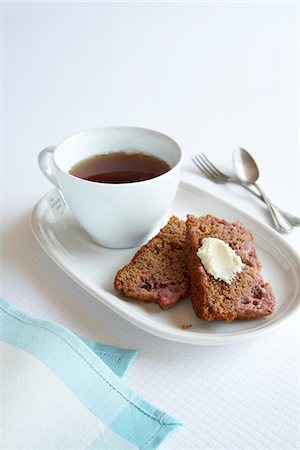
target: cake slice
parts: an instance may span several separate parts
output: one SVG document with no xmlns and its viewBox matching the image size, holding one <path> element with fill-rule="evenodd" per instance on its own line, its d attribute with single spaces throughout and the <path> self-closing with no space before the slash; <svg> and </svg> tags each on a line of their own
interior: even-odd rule
<svg viewBox="0 0 300 450">
<path fill-rule="evenodd" d="M 260 272 L 261 266 L 256 253 L 254 241 L 251 232 L 239 222 L 229 222 L 210 215 L 199 217 L 188 215 L 186 225 L 186 242 L 185 249 L 188 268 L 191 279 L 191 298 L 193 307 L 196 314 L 200 319 L 209 320 L 225 320 L 229 322 L 235 319 L 254 319 L 266 316 L 273 312 L 275 305 L 275 300 L 271 287 L 262 277 Z M 230 283 L 217 279 L 207 271 L 197 253 L 202 244 L 203 238 L 217 238 L 228 244 L 241 259 L 243 264 L 241 272 L 236 274 Z"/>
<path fill-rule="evenodd" d="M 131 262 L 117 272 L 114 283 L 115 289 L 126 296 L 145 302 L 151 302 L 159 304 L 160 307 L 165 310 L 170 308 L 189 293 L 189 277 L 187 267 L 185 260 L 184 246 L 185 242 L 185 222 L 174 216 L 172 216 L 164 227 L 159 232 L 159 233 L 146 244 L 136 253 Z"/>
</svg>

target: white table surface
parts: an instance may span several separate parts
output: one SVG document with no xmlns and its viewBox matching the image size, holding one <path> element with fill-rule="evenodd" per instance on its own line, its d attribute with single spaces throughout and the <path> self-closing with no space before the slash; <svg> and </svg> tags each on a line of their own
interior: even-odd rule
<svg viewBox="0 0 300 450">
<path fill-rule="evenodd" d="M 251 151 L 259 166 L 261 184 L 274 202 L 299 216 L 299 153 L 297 105 L 297 2 L 85 3 L 8 3 L 1 4 L 3 63 L 2 97 L 3 103 L 2 216 L 2 278 L 3 294 L 10 302 L 32 315 L 57 322 L 80 334 L 114 345 L 139 349 L 139 355 L 127 378 L 128 384 L 146 399 L 184 422 L 184 427 L 170 436 L 160 448 L 165 449 L 296 449 L 298 444 L 299 396 L 299 334 L 297 321 L 270 336 L 240 345 L 211 347 L 192 346 L 166 341 L 139 330 L 103 306 L 65 275 L 46 255 L 34 239 L 30 227 L 30 217 L 33 206 L 51 187 L 38 168 L 36 160 L 41 149 L 83 129 L 108 125 L 135 125 L 159 130 L 173 137 L 182 147 L 185 157 L 182 178 L 244 209 L 267 225 L 271 224 L 266 208 L 240 187 L 232 185 L 216 185 L 201 176 L 190 160 L 190 155 L 203 151 L 221 168 L 231 171 L 231 155 L 234 148 L 242 146 Z M 300 227 L 282 237 L 300 252 Z"/>
</svg>

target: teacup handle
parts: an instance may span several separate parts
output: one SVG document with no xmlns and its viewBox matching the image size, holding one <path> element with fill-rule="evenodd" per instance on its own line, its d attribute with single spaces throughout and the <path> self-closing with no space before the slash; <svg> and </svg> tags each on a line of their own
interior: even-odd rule
<svg viewBox="0 0 300 450">
<path fill-rule="evenodd" d="M 59 188 L 59 187 L 54 171 L 53 154 L 56 147 L 57 146 L 49 146 L 42 150 L 41 151 L 38 156 L 38 162 L 40 169 L 48 180 L 56 187 Z"/>
</svg>

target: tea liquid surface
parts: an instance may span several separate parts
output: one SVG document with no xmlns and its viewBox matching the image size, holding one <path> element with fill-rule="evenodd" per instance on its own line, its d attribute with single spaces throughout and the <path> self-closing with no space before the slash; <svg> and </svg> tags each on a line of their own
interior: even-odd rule
<svg viewBox="0 0 300 450">
<path fill-rule="evenodd" d="M 136 182 L 154 178 L 170 170 L 170 165 L 163 160 L 155 156 L 140 152 L 131 153 L 121 152 L 114 152 L 110 153 L 97 155 L 87 158 L 78 162 L 70 169 L 69 173 L 74 176 L 90 181 L 102 183 L 110 183 L 114 184 Z"/>
</svg>

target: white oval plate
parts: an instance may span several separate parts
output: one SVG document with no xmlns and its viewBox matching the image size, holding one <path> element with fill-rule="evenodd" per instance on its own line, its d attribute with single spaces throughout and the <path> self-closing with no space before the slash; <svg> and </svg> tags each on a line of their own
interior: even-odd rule
<svg viewBox="0 0 300 450">
<path fill-rule="evenodd" d="M 277 232 L 262 224 L 245 213 L 216 197 L 185 182 L 181 182 L 169 215 L 174 214 L 183 219 L 190 213 L 198 216 L 210 213 L 230 221 L 238 220 L 251 229 L 254 236 L 258 255 L 263 265 L 262 275 L 272 286 L 277 301 L 275 312 L 267 318 L 248 321 L 235 321 L 230 324 L 218 321 L 210 322 L 200 320 L 195 316 L 189 298 L 183 300 L 170 310 L 164 311 L 154 304 L 146 304 L 119 296 L 113 288 L 114 277 L 117 270 L 129 261 L 138 249 L 116 250 L 104 248 L 94 243 L 76 222 L 68 208 L 60 215 L 55 215 L 49 205 L 49 197 L 53 196 L 54 190 L 42 198 L 33 210 L 31 223 L 34 236 L 45 251 L 58 265 L 63 270 L 82 287 L 104 304 L 122 317 L 143 330 L 165 339 L 185 343 L 201 345 L 220 345 L 238 343 L 273 332 L 293 318 L 299 309 L 300 301 L 300 260 L 293 248 L 280 237 Z M 192 325 L 187 329 L 181 329 L 185 325 Z"/>
</svg>

